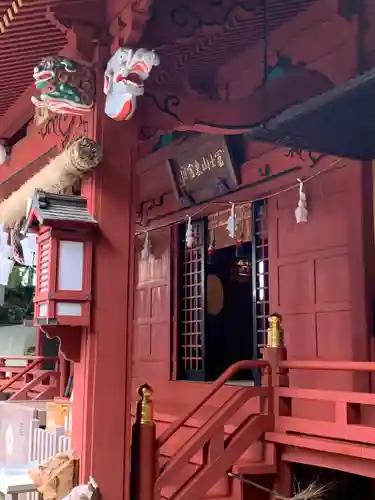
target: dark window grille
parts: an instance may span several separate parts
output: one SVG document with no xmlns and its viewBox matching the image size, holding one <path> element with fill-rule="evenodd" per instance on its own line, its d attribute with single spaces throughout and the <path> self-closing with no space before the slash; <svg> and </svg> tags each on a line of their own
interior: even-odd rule
<svg viewBox="0 0 375 500">
<path fill-rule="evenodd" d="M 269 296 L 269 260 L 267 210 L 267 205 L 265 201 L 259 201 L 254 203 L 252 209 L 253 235 L 252 239 L 253 243 L 253 257 L 252 261 L 253 275 L 253 289 L 255 293 L 253 293 L 253 315 L 254 321 L 253 328 L 256 333 L 254 336 L 254 353 L 259 353 L 259 344 L 265 344 L 266 340 L 268 324 L 268 317 L 270 313 Z"/>
<path fill-rule="evenodd" d="M 205 380 L 205 265 L 206 243 L 206 232 L 205 221 L 192 221 L 194 241 L 193 248 L 187 248 L 185 242 L 186 225 L 181 225 L 180 238 L 181 243 L 180 252 L 180 284 L 180 325 L 178 337 L 179 355 L 178 378 L 186 380 Z"/>
<path fill-rule="evenodd" d="M 194 241 L 193 248 L 187 248 L 185 242 L 186 224 L 180 226 L 180 253 L 179 272 L 180 280 L 178 345 L 177 379 L 201 381 L 206 380 L 205 307 L 205 265 L 207 242 L 205 220 L 192 222 Z M 269 296 L 269 262 L 268 239 L 267 206 L 265 200 L 252 204 L 252 254 L 253 298 L 253 354 L 255 358 L 259 357 L 259 345 L 266 342 L 268 319 L 270 313 Z M 259 374 L 254 372 L 254 379 L 256 382 Z"/>
</svg>

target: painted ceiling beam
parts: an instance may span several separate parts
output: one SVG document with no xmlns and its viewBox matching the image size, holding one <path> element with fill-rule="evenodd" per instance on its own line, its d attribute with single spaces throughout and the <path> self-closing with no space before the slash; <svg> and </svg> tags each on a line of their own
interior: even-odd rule
<svg viewBox="0 0 375 500">
<path fill-rule="evenodd" d="M 0 138 L 10 138 L 29 120 L 34 116 L 34 106 L 31 101 L 31 97 L 35 94 L 35 87 L 32 82 L 26 89 L 4 113 L 1 117 L 0 122 Z M 70 44 L 66 44 L 58 53 L 66 55 L 67 51 L 71 48 Z M 53 47 L 51 49 L 53 53 Z M 0 67 L 0 73 L 1 71 L 1 65 Z"/>
<path fill-rule="evenodd" d="M 23 0 L 14 0 L 9 7 L 2 16 L 0 22 L 0 33 L 3 34 L 9 29 L 14 19 L 18 14 L 20 10 L 23 6 Z"/>
</svg>

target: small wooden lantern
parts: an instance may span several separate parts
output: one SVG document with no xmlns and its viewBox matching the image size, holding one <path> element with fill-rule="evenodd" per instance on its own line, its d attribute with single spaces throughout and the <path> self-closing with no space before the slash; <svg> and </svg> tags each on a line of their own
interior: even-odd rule
<svg viewBox="0 0 375 500">
<path fill-rule="evenodd" d="M 36 325 L 65 326 L 76 326 L 81 327 L 88 326 L 90 322 L 91 283 L 92 265 L 92 244 L 93 228 L 97 226 L 97 222 L 87 210 L 87 201 L 84 197 L 52 194 L 40 190 L 36 190 L 28 211 L 24 232 L 35 231 L 39 234 L 37 240 L 38 244 L 34 317 Z"/>
</svg>

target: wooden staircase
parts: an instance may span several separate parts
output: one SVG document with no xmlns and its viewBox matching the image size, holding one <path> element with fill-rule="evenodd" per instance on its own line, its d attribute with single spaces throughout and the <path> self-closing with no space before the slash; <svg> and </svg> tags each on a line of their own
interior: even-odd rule
<svg viewBox="0 0 375 500">
<path fill-rule="evenodd" d="M 272 418 L 268 415 L 253 415 L 241 426 L 223 440 L 224 445 L 218 455 L 210 460 L 201 460 L 201 463 L 187 461 L 178 471 L 177 467 L 180 462 L 178 458 L 182 457 L 185 450 L 196 450 L 194 446 L 190 449 L 190 442 L 197 443 L 203 436 L 202 428 L 195 433 L 194 437 L 163 465 L 161 474 L 156 482 L 156 489 L 161 492 L 161 497 L 173 500 L 185 500 L 193 498 L 199 499 L 204 491 L 203 498 L 228 498 L 232 496 L 232 482 L 228 476 L 229 471 L 242 475 L 271 473 L 275 472 L 276 463 L 266 463 L 266 461 L 254 462 L 246 455 L 246 451 L 258 440 L 264 435 L 265 429 L 272 427 Z M 165 471 L 169 472 L 163 477 Z M 168 461 L 171 465 L 168 469 Z"/>
<path fill-rule="evenodd" d="M 265 443 L 264 437 L 266 432 L 270 432 L 274 429 L 272 380 L 269 370 L 265 387 L 239 387 L 220 408 L 205 420 L 199 420 L 198 415 L 203 406 L 207 405 L 228 380 L 240 370 L 258 368 L 270 370 L 269 364 L 263 360 L 239 362 L 228 369 L 212 386 L 212 390 L 197 406 L 181 419 L 170 423 L 155 419 L 157 431 L 155 459 L 159 465 L 154 484 L 154 498 L 166 500 L 197 500 L 202 498 L 242 500 L 228 471 L 240 475 L 274 474 L 276 470 L 275 445 Z"/>
<path fill-rule="evenodd" d="M 280 478 L 275 452 L 283 462 L 300 463 L 375 478 L 375 394 L 323 389 L 307 389 L 289 386 L 288 370 L 313 370 L 365 372 L 375 373 L 375 362 L 329 361 L 290 361 L 279 359 L 276 364 L 264 360 L 239 362 L 232 366 L 212 385 L 209 394 L 193 409 L 182 418 L 175 420 L 166 418 L 166 414 L 160 414 L 142 423 L 141 415 L 147 415 L 147 401 L 141 398 L 135 424 L 139 423 L 138 431 L 145 434 L 139 442 L 140 457 L 148 457 L 149 473 L 140 460 L 132 479 L 139 488 L 133 500 L 194 500 L 209 499 L 248 500 L 260 485 L 268 484 L 267 495 Z M 229 379 L 239 370 L 260 368 L 265 371 L 261 387 L 238 387 L 220 407 L 212 399 Z M 246 480 L 252 480 L 253 493 L 245 486 Z M 306 405 L 306 401 L 313 402 L 314 406 Z M 147 385 L 148 394 L 153 393 Z"/>
<path fill-rule="evenodd" d="M 276 473 L 276 461 L 275 444 L 267 443 L 258 440 L 254 444 L 250 438 L 250 446 L 247 439 L 251 435 L 247 434 L 245 451 L 227 471 L 240 476 L 268 475 Z M 166 499 L 173 498 L 175 493 L 188 481 L 198 473 L 206 464 L 208 451 L 206 447 L 200 447 L 197 452 L 192 454 L 187 463 L 173 474 L 166 478 L 160 493 L 161 498 Z M 159 454 L 159 463 L 160 471 L 164 470 L 170 460 L 182 447 L 186 447 L 193 438 L 197 439 L 197 433 L 205 424 L 206 420 L 191 419 L 175 433 L 173 437 L 166 442 Z M 238 485 L 225 472 L 220 480 L 206 493 L 205 498 L 229 498 L 238 499 L 242 497 L 232 494 Z M 236 428 L 236 424 L 226 424 L 224 428 L 224 439 L 217 435 L 217 451 L 223 450 L 221 443 L 229 442 Z M 155 418 L 158 436 L 162 435 L 172 423 L 156 413 Z M 241 418 L 246 414 L 248 405 L 244 404 Z M 270 422 L 264 422 L 268 428 Z M 211 445 L 216 445 L 212 440 Z M 248 423 L 250 424 L 251 416 Z"/>
</svg>

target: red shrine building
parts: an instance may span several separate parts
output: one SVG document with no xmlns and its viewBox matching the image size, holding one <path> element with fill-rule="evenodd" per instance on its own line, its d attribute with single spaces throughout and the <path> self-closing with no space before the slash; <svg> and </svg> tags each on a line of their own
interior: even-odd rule
<svg viewBox="0 0 375 500">
<path fill-rule="evenodd" d="M 60 395 L 69 377 L 73 380 L 72 437 L 82 480 L 94 475 L 105 500 L 197 500 L 203 498 L 237 500 L 293 496 L 294 477 L 302 489 L 315 481 L 349 496 L 361 488 L 372 494 L 375 475 L 374 314 L 375 281 L 373 161 L 375 157 L 373 107 L 375 100 L 375 4 L 369 0 L 189 0 L 5 0 L 0 2 L 0 196 L 0 219 L 11 253 L 3 257 L 7 263 L 25 264 L 22 246 L 29 234 L 36 235 L 34 322 L 38 330 L 37 357 L 47 337 L 59 339 Z"/>
</svg>

